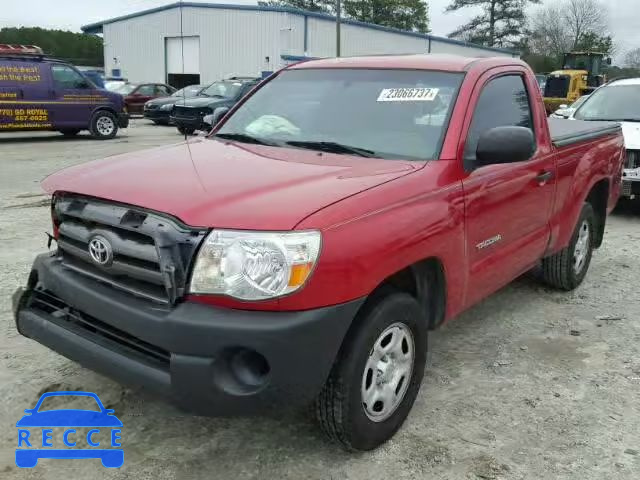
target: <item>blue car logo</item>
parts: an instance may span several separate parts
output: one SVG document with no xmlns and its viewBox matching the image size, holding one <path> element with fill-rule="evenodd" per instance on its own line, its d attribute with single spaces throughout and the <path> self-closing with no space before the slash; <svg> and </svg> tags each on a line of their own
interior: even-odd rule
<svg viewBox="0 0 640 480">
<path fill-rule="evenodd" d="M 65 392 L 49 392 L 42 395 L 34 408 L 25 410 L 26 415 L 17 422 L 18 432 L 18 447 L 16 451 L 16 466 L 23 468 L 34 468 L 40 458 L 72 459 L 100 458 L 104 467 L 117 468 L 123 466 L 124 454 L 120 443 L 122 422 L 113 414 L 115 410 L 105 409 L 96 393 L 77 391 L 67 391 Z M 42 407 L 44 401 L 51 397 L 85 397 L 93 398 L 97 404 L 97 410 L 71 409 L 53 409 L 45 411 Z M 56 435 L 56 441 L 61 441 L 66 448 L 54 448 L 54 429 L 63 430 L 55 427 L 64 427 L 64 432 L 60 435 Z M 85 435 L 79 433 L 76 428 L 90 428 Z M 107 441 L 103 438 L 108 433 Z M 83 449 L 84 443 L 88 447 Z M 108 445 L 112 448 L 103 448 Z"/>
</svg>

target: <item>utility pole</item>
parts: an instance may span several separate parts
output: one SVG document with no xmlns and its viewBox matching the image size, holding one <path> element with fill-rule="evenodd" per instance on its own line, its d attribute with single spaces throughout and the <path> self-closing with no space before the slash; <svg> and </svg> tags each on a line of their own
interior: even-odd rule
<svg viewBox="0 0 640 480">
<path fill-rule="evenodd" d="M 336 0 L 336 57 L 341 57 L 341 35 L 340 31 L 341 23 L 341 0 Z"/>
</svg>

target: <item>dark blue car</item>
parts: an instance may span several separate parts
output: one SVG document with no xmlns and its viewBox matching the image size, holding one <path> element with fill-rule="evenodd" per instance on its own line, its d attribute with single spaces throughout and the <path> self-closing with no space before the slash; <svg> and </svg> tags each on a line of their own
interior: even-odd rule
<svg viewBox="0 0 640 480">
<path fill-rule="evenodd" d="M 25 410 L 26 415 L 19 420 L 16 425 L 19 429 L 18 434 L 18 447 L 16 451 L 16 465 L 23 468 L 34 467 L 40 458 L 56 458 L 69 459 L 100 458 L 105 467 L 117 468 L 123 464 L 124 456 L 122 448 L 74 448 L 79 441 L 70 442 L 70 435 L 77 433 L 72 427 L 99 427 L 111 429 L 111 447 L 119 447 L 121 421 L 113 415 L 114 411 L 110 409 L 105 409 L 99 398 L 95 393 L 78 391 L 48 392 L 42 395 L 34 408 Z M 94 399 L 99 410 L 69 409 L 56 409 L 44 411 L 40 411 L 43 402 L 46 398 L 59 396 L 78 397 L 90 397 Z M 63 436 L 64 445 L 71 448 L 58 449 L 52 448 L 53 444 L 48 441 L 51 437 L 51 430 L 42 429 L 42 437 L 39 429 L 43 427 L 51 428 L 58 427 L 67 427 Z M 94 442 L 92 435 L 100 432 L 99 428 L 94 428 L 85 436 L 89 447 L 99 446 L 99 442 Z M 42 438 L 42 448 L 36 448 L 40 438 Z M 29 430 L 35 428 L 39 430 Z"/>
</svg>

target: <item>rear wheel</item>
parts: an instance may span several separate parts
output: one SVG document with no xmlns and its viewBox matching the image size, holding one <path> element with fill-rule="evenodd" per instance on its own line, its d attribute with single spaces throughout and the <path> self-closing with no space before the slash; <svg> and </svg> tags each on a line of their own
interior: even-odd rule
<svg viewBox="0 0 640 480">
<path fill-rule="evenodd" d="M 60 134 L 61 133 L 66 137 L 72 137 L 77 135 L 80 131 L 80 129 L 63 129 L 65 130 L 60 130 Z"/>
<path fill-rule="evenodd" d="M 542 273 L 544 281 L 553 287 L 564 290 L 573 290 L 581 284 L 588 270 L 592 256 L 594 241 L 594 234 L 595 216 L 593 208 L 589 203 L 585 203 L 583 207 L 576 226 L 568 246 L 554 255 L 543 259 L 542 264 Z"/>
<path fill-rule="evenodd" d="M 184 127 L 177 127 L 178 130 L 180 134 L 185 135 L 193 135 L 195 131 L 195 129 L 194 128 Z"/>
<path fill-rule="evenodd" d="M 111 139 L 116 136 L 118 129 L 118 125 L 117 120 L 114 114 L 105 110 L 100 110 L 95 112 L 91 120 L 90 127 L 90 131 L 93 137 L 93 138 L 102 140 L 105 139 Z"/>
<path fill-rule="evenodd" d="M 358 316 L 355 327 L 349 334 L 339 356 L 325 385 L 315 402 L 315 413 L 321 427 L 330 439 L 339 443 L 349 450 L 371 450 L 390 439 L 403 424 L 416 398 L 424 372 L 427 350 L 427 322 L 417 301 L 408 294 L 392 291 L 369 302 Z"/>
</svg>

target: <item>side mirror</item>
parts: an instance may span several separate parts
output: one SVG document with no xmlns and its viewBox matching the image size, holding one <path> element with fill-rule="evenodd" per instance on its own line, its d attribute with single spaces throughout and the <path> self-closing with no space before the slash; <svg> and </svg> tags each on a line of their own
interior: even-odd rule
<svg viewBox="0 0 640 480">
<path fill-rule="evenodd" d="M 513 163 L 528 160 L 532 156 L 535 151 L 536 146 L 534 136 L 532 130 L 528 128 L 515 126 L 503 126 L 493 128 L 486 131 L 481 135 L 478 141 L 476 153 L 476 165 L 480 166 L 494 164 Z"/>
<path fill-rule="evenodd" d="M 612 65 L 612 58 L 610 57 L 609 56 L 606 60 L 606 64 L 608 65 Z"/>
<path fill-rule="evenodd" d="M 109 414 L 109 415 L 114 413 L 116 411 L 113 409 L 106 409 L 105 408 L 104 413 Z"/>
<path fill-rule="evenodd" d="M 560 104 L 558 108 L 559 109 L 567 109 L 568 107 L 568 105 L 566 104 Z"/>
<path fill-rule="evenodd" d="M 203 117 L 203 121 L 212 127 L 216 125 L 220 120 L 230 109 L 229 107 L 217 107 L 212 114 L 207 115 Z"/>
</svg>

